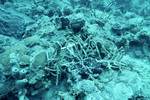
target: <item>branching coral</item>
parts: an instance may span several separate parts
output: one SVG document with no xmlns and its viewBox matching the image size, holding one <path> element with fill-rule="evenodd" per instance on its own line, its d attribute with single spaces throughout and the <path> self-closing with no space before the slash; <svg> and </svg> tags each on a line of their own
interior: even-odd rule
<svg viewBox="0 0 150 100">
<path fill-rule="evenodd" d="M 97 41 L 93 35 L 88 36 L 85 40 L 81 35 L 77 35 L 67 40 L 62 40 L 65 42 L 61 43 L 58 41 L 54 44 L 56 51 L 51 54 L 51 57 L 49 54 L 50 51 L 47 52 L 48 66 L 45 68 L 50 71 L 50 73 L 54 76 L 56 76 L 56 85 L 58 85 L 58 81 L 60 76 L 61 76 L 62 71 L 68 74 L 72 74 L 67 76 L 77 77 L 73 75 L 73 70 L 79 69 L 77 70 L 79 70 L 78 74 L 84 73 L 89 74 L 87 75 L 93 74 L 93 70 L 98 66 L 100 67 L 103 66 L 107 66 L 105 67 L 109 69 L 113 68 L 122 70 L 121 69 L 126 65 L 120 62 L 121 58 L 122 59 L 124 52 L 123 48 L 117 49 L 117 47 L 110 45 L 108 45 L 113 47 L 109 48 L 106 48 L 109 46 L 105 46 L 105 42 L 103 45 L 103 42 L 100 40 Z M 52 56 L 53 54 L 53 58 Z"/>
</svg>

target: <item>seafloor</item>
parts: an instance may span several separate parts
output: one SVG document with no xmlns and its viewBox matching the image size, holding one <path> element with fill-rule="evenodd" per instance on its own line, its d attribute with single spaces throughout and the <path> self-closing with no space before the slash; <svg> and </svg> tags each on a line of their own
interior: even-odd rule
<svg viewBox="0 0 150 100">
<path fill-rule="evenodd" d="M 150 5 L 150 0 L 1 0 L 0 3 L 0 100 L 150 100 Z"/>
</svg>

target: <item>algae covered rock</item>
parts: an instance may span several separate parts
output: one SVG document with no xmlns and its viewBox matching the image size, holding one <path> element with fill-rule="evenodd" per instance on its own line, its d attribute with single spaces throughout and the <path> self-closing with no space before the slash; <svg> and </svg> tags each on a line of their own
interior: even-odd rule
<svg viewBox="0 0 150 100">
<path fill-rule="evenodd" d="M 90 80 L 84 80 L 80 81 L 74 85 L 72 89 L 73 93 L 73 94 L 77 95 L 82 93 L 86 95 L 93 93 L 97 91 L 98 91 L 100 90 L 96 87 L 94 82 Z"/>
<path fill-rule="evenodd" d="M 16 53 L 19 55 L 19 59 L 20 57 L 23 63 L 24 61 L 22 60 L 25 60 L 26 63 L 29 63 L 29 57 L 25 59 L 24 57 L 26 54 L 28 50 L 26 46 L 25 45 L 20 43 L 20 44 L 15 45 L 9 48 L 9 49 L 2 53 L 0 63 L 1 61 L 2 65 L 6 67 L 7 68 L 8 68 L 9 60 L 9 55 L 12 53 Z"/>
<path fill-rule="evenodd" d="M 0 15 L 1 13 L 0 20 L 0 34 L 1 34 L 9 36 L 19 37 L 24 35 L 25 31 L 27 25 L 34 23 L 34 21 L 30 18 L 24 14 L 16 11 L 12 9 L 8 8 L 4 10 L 3 8 L 0 8 Z"/>
<path fill-rule="evenodd" d="M 34 61 L 32 65 L 34 68 L 38 67 L 39 66 L 43 66 L 47 63 L 47 59 L 46 52 L 41 52 L 39 53 L 35 56 Z"/>
<path fill-rule="evenodd" d="M 116 99 L 114 100 L 128 100 L 131 96 L 132 98 L 133 93 L 132 89 L 129 87 L 128 87 L 123 83 L 119 83 L 115 86 L 114 91 L 114 95 Z"/>
<path fill-rule="evenodd" d="M 36 35 L 29 37 L 24 40 L 25 45 L 31 47 L 35 45 L 39 45 L 40 43 L 40 38 Z"/>
<path fill-rule="evenodd" d="M 80 31 L 83 26 L 84 28 L 85 22 L 85 20 L 81 18 L 76 18 L 78 19 L 72 19 L 74 20 L 70 21 L 70 25 L 72 29 L 76 32 Z"/>
</svg>

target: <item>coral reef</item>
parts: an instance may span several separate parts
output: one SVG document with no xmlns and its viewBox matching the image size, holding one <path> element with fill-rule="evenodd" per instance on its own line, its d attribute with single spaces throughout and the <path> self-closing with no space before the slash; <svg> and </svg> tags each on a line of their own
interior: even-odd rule
<svg viewBox="0 0 150 100">
<path fill-rule="evenodd" d="M 149 100 L 150 96 L 149 92 L 150 88 L 149 74 L 150 70 L 149 66 L 150 62 L 149 57 L 150 59 L 149 21 L 150 19 L 148 15 L 149 9 L 148 5 L 150 1 L 134 0 L 133 1 L 127 0 L 24 0 L 1 0 L 0 3 L 0 58 L 0 99 L 5 100 L 84 100 Z"/>
</svg>

